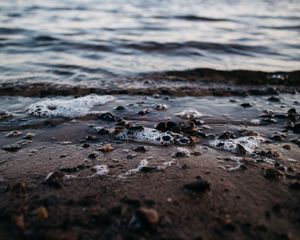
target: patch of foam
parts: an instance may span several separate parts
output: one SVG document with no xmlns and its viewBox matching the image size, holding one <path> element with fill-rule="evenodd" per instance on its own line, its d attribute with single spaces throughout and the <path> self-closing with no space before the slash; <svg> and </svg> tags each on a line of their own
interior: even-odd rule
<svg viewBox="0 0 300 240">
<path fill-rule="evenodd" d="M 107 165 L 97 165 L 91 168 L 96 172 L 94 174 L 89 177 L 92 177 L 103 176 L 108 174 L 109 173 L 109 169 Z"/>
<path fill-rule="evenodd" d="M 144 160 L 141 160 L 139 164 L 136 168 L 128 170 L 126 173 L 119 175 L 120 178 L 125 178 L 125 177 L 133 175 L 138 173 L 142 171 L 143 168 L 148 166 L 149 164 L 148 160 L 146 159 L 142 159 Z"/>
<path fill-rule="evenodd" d="M 189 139 L 180 134 L 174 133 L 169 131 L 165 132 L 161 132 L 155 129 L 149 128 L 143 128 L 135 130 L 127 129 L 117 134 L 116 137 L 120 139 L 121 140 L 129 140 L 139 142 L 147 143 L 157 145 L 169 145 L 171 144 L 186 145 L 190 143 Z"/>
<path fill-rule="evenodd" d="M 94 106 L 99 105 L 103 105 L 109 102 L 114 101 L 115 98 L 113 96 L 109 95 L 100 96 L 92 94 L 87 96 L 67 100 L 49 99 L 40 101 L 36 103 L 30 105 L 27 109 L 28 113 L 37 117 L 62 117 L 73 118 L 85 116 L 92 113 L 96 113 L 90 111 Z"/>
<path fill-rule="evenodd" d="M 209 146 L 213 147 L 214 148 L 223 150 L 235 153 L 239 153 L 241 149 L 240 150 L 241 146 L 246 152 L 246 154 L 252 154 L 257 147 L 258 147 L 260 143 L 265 141 L 265 139 L 259 136 L 247 136 L 245 137 L 241 137 L 234 139 L 215 139 L 209 142 Z"/>
<path fill-rule="evenodd" d="M 175 115 L 184 119 L 190 119 L 188 120 L 195 119 L 199 119 L 204 115 L 195 109 L 191 108 L 188 108 L 186 109 L 181 112 L 175 114 Z"/>
</svg>

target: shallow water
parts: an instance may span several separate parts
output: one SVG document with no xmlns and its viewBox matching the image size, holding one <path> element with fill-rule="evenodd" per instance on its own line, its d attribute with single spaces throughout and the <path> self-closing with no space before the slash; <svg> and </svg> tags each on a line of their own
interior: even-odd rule
<svg viewBox="0 0 300 240">
<path fill-rule="evenodd" d="M 0 81 L 7 81 L 29 79 L 40 81 L 50 81 L 59 82 L 67 80 L 73 82 L 103 79 L 121 75 L 126 76 L 142 72 L 154 71 L 177 70 L 205 67 L 228 70 L 233 69 L 245 69 L 271 71 L 279 70 L 283 71 L 296 70 L 300 69 L 300 50 L 299 46 L 300 18 L 300 5 L 298 0 L 283 1 L 271 0 L 267 1 L 251 0 L 228 0 L 216 1 L 194 0 L 178 1 L 174 0 L 160 1 L 156 0 L 140 1 L 97 1 L 93 0 L 81 1 L 61 1 L 55 0 L 35 1 L 31 0 L 23 1 L 0 1 L 0 68 L 1 76 Z"/>
</svg>

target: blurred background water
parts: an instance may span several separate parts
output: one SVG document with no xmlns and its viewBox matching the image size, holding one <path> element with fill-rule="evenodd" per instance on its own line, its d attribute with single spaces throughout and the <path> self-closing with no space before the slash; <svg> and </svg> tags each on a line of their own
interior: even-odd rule
<svg viewBox="0 0 300 240">
<path fill-rule="evenodd" d="M 57 81 L 67 80 L 75 82 L 107 78 L 121 75 L 126 76 L 143 72 L 171 70 L 180 70 L 206 67 L 225 70 L 242 69 L 272 71 L 300 70 L 300 0 L 294 0 L 167 0 L 120 0 L 108 1 L 84 0 L 45 0 L 41 1 L 27 0 L 20 1 L 12 0 L 1 0 L 0 5 L 0 81 L 7 81 L 29 79 Z"/>
</svg>

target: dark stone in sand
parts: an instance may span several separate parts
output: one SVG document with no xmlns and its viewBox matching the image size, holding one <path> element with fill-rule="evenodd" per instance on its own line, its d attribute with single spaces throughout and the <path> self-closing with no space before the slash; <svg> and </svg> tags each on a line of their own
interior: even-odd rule
<svg viewBox="0 0 300 240">
<path fill-rule="evenodd" d="M 160 131 L 166 131 L 167 129 L 166 123 L 164 122 L 159 122 L 156 126 L 155 128 Z"/>
<path fill-rule="evenodd" d="M 139 152 L 144 153 L 148 150 L 144 147 L 146 146 L 139 146 L 133 149 L 135 152 Z"/>
<path fill-rule="evenodd" d="M 277 169 L 273 168 L 268 168 L 264 170 L 264 177 L 268 179 L 273 180 L 278 179 L 279 175 L 280 175 Z"/>
<path fill-rule="evenodd" d="M 296 133 L 300 133 L 300 122 L 298 123 L 296 123 L 293 128 L 293 131 Z"/>
<path fill-rule="evenodd" d="M 159 170 L 155 167 L 149 166 L 143 166 L 140 171 L 146 173 L 151 172 L 155 172 Z"/>
<path fill-rule="evenodd" d="M 298 114 L 295 108 L 290 108 L 292 109 L 289 109 L 287 113 L 288 115 L 288 119 L 293 122 L 295 122 L 297 120 L 298 116 Z"/>
<path fill-rule="evenodd" d="M 101 135 L 104 135 L 109 134 L 109 130 L 106 128 L 102 128 L 98 130 L 97 129 L 97 133 Z"/>
<path fill-rule="evenodd" d="M 281 101 L 280 98 L 273 96 L 272 96 L 268 98 L 268 101 L 275 102 L 280 102 Z"/>
<path fill-rule="evenodd" d="M 101 113 L 103 114 L 99 115 L 98 119 L 105 121 L 117 121 L 117 118 L 111 113 L 107 112 L 105 113 Z"/>
<path fill-rule="evenodd" d="M 252 104 L 248 103 L 243 103 L 239 105 L 245 108 L 253 107 L 252 106 Z"/>
<path fill-rule="evenodd" d="M 123 106 L 118 106 L 114 108 L 116 109 L 114 110 L 120 111 L 125 110 L 127 109 Z"/>
<path fill-rule="evenodd" d="M 291 149 L 290 145 L 286 144 L 282 146 L 283 148 L 287 150 L 291 150 Z"/>
<path fill-rule="evenodd" d="M 87 156 L 89 157 L 87 158 L 94 159 L 99 155 L 96 153 L 91 153 Z"/>
<path fill-rule="evenodd" d="M 184 189 L 187 191 L 192 192 L 205 192 L 209 190 L 210 190 L 210 184 L 206 181 L 200 178 L 199 179 L 195 181 L 184 185 Z"/>
<path fill-rule="evenodd" d="M 84 143 L 80 146 L 84 148 L 89 148 L 90 146 L 90 144 L 88 143 Z"/>
<path fill-rule="evenodd" d="M 63 178 L 65 175 L 61 172 L 55 171 L 57 172 L 53 172 L 49 177 L 48 175 L 46 179 L 45 179 L 43 183 L 51 187 L 57 188 L 61 188 L 62 186 Z"/>
<path fill-rule="evenodd" d="M 147 114 L 151 112 L 150 111 L 149 109 L 145 109 L 138 112 L 138 114 L 142 116 Z"/>
<path fill-rule="evenodd" d="M 280 142 L 284 140 L 285 136 L 281 134 L 282 135 L 278 134 L 274 134 L 276 135 L 271 136 L 271 139 L 275 141 L 280 141 Z"/>
<path fill-rule="evenodd" d="M 144 223 L 150 224 L 154 224 L 158 223 L 159 219 L 159 215 L 157 211 L 155 209 L 151 208 L 149 208 L 141 207 L 141 209 L 140 207 L 136 213 L 137 218 L 143 222 Z"/>
<path fill-rule="evenodd" d="M 12 152 L 19 151 L 17 150 L 21 149 L 21 145 L 17 144 L 8 144 L 10 145 L 6 145 L 2 146 L 2 149 L 6 151 Z"/>
</svg>

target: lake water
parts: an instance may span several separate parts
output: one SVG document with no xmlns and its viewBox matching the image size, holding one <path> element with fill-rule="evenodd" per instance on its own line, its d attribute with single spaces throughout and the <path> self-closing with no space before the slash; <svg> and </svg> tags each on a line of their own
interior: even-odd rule
<svg viewBox="0 0 300 240">
<path fill-rule="evenodd" d="M 195 0 L 167 0 L 123 1 L 119 0 L 109 1 L 99 1 L 93 0 L 79 1 L 73 0 L 15 1 L 0 1 L 0 81 L 8 82 L 16 80 L 29 79 L 37 81 L 63 81 L 67 80 L 73 82 L 101 79 L 117 76 L 126 76 L 143 72 L 174 70 L 182 70 L 196 68 L 208 68 L 228 70 L 237 69 L 272 71 L 288 71 L 300 69 L 300 1 L 254 0 L 219 0 L 215 1 Z"/>
</svg>

